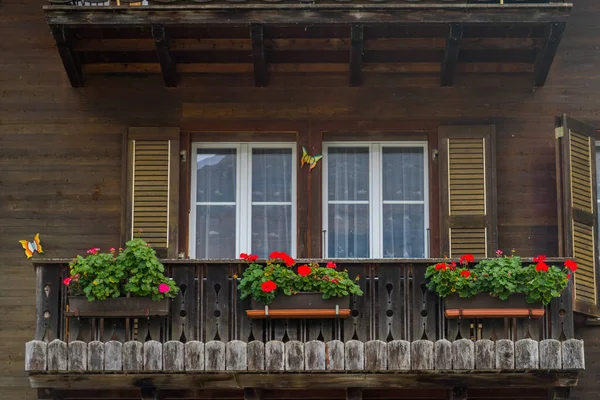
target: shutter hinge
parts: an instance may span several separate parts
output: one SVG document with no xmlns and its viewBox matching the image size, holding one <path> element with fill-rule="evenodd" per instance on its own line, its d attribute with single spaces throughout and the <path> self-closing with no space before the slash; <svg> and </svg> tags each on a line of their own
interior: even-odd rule
<svg viewBox="0 0 600 400">
<path fill-rule="evenodd" d="M 555 137 L 556 139 L 564 137 L 564 127 L 560 126 L 562 127 L 555 127 Z"/>
<path fill-rule="evenodd" d="M 180 161 L 183 162 L 187 162 L 187 152 L 186 150 L 182 150 L 181 152 L 180 150 Z"/>
</svg>

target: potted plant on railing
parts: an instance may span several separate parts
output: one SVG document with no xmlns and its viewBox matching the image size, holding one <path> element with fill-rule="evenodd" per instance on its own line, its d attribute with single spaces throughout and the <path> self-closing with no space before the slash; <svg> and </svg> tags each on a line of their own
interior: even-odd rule
<svg viewBox="0 0 600 400">
<path fill-rule="evenodd" d="M 444 298 L 447 318 L 469 317 L 474 318 L 505 317 L 540 317 L 544 315 L 544 306 L 549 304 L 552 299 L 559 296 L 567 286 L 572 273 L 576 272 L 577 264 L 572 260 L 566 260 L 563 267 L 546 265 L 546 256 L 541 255 L 534 258 L 534 262 L 524 266 L 521 258 L 514 255 L 514 249 L 508 257 L 498 250 L 495 258 L 485 259 L 469 268 L 475 261 L 471 254 L 463 255 L 458 262 L 445 261 L 428 267 L 425 276 L 428 281 L 426 288 Z"/>
<path fill-rule="evenodd" d="M 316 262 L 297 266 L 294 259 L 282 252 L 273 252 L 264 263 L 257 262 L 258 256 L 243 253 L 239 256 L 249 264 L 243 273 L 238 285 L 242 299 L 250 297 L 252 301 L 252 310 L 247 311 L 248 316 L 252 317 L 289 318 L 309 318 L 346 317 L 350 315 L 349 304 L 351 295 L 361 296 L 363 292 L 357 283 L 359 275 L 354 280 L 349 277 L 347 270 L 338 270 L 336 263 L 330 262 L 323 266 Z"/>
<path fill-rule="evenodd" d="M 86 258 L 78 255 L 69 265 L 70 275 L 62 281 L 68 287 L 68 294 L 69 314 L 80 316 L 107 317 L 114 316 L 136 317 L 158 315 L 167 315 L 169 311 L 169 298 L 175 296 L 179 290 L 174 281 L 164 275 L 164 267 L 157 258 L 155 251 L 142 238 L 136 238 L 126 243 L 126 248 L 116 250 L 112 247 L 108 253 L 101 253 L 99 248 L 88 249 Z"/>
</svg>

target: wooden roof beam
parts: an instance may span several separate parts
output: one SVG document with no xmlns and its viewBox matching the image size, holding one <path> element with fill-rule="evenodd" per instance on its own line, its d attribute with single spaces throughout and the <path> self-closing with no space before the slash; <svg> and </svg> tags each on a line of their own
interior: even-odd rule
<svg viewBox="0 0 600 400">
<path fill-rule="evenodd" d="M 176 66 L 170 52 L 170 42 L 163 25 L 156 24 L 152 26 L 152 35 L 155 42 L 156 53 L 160 64 L 165 86 L 170 87 L 177 87 L 177 77 Z"/>
<path fill-rule="evenodd" d="M 79 58 L 73 49 L 71 39 L 66 27 L 63 25 L 50 25 L 51 31 L 54 38 L 62 61 L 69 80 L 72 87 L 82 87 L 84 83 L 81 65 Z"/>
<path fill-rule="evenodd" d="M 63 24 L 79 26 L 135 26 L 152 24 L 177 25 L 218 25 L 222 26 L 243 25 L 255 23 L 284 24 L 314 24 L 345 25 L 353 23 L 397 24 L 421 25 L 458 23 L 481 24 L 520 24 L 539 25 L 557 22 L 565 22 L 572 7 L 571 3 L 524 4 L 503 5 L 497 4 L 398 4 L 391 3 L 363 4 L 356 6 L 349 4 L 239 4 L 156 5 L 145 7 L 114 7 L 48 6 L 44 7 L 48 24 Z"/>
<path fill-rule="evenodd" d="M 364 45 L 364 33 L 362 24 L 352 24 L 350 33 L 351 39 L 350 59 L 349 63 L 350 79 L 350 86 L 360 86 L 362 83 L 362 75 L 361 71 L 362 65 L 362 60 Z"/>
<path fill-rule="evenodd" d="M 441 75 L 440 80 L 441 86 L 452 86 L 455 74 L 463 33 L 463 23 L 452 23 L 450 26 L 449 33 L 443 58 L 441 68 Z"/>
<path fill-rule="evenodd" d="M 562 22 L 555 22 L 547 25 L 545 31 L 546 32 L 544 42 L 540 51 L 539 52 L 534 65 L 534 71 L 533 86 L 536 87 L 544 85 L 555 56 L 565 28 L 566 23 Z"/>
<path fill-rule="evenodd" d="M 263 24 L 251 24 L 251 31 L 252 54 L 254 69 L 255 86 L 259 87 L 263 87 L 267 85 L 268 78 L 267 73 L 267 66 L 265 53 L 264 36 L 264 28 Z"/>
</svg>

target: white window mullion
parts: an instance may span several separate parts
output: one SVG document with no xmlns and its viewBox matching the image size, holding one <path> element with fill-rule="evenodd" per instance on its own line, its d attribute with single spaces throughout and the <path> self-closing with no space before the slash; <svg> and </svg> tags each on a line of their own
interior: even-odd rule
<svg viewBox="0 0 600 400">
<path fill-rule="evenodd" d="M 329 257 L 328 250 L 328 213 L 329 209 L 328 192 L 328 146 L 323 146 L 323 150 L 322 175 L 322 229 L 326 232 L 321 232 L 321 237 L 320 239 L 322 248 L 321 251 L 321 255 L 324 259 Z"/>
<path fill-rule="evenodd" d="M 239 156 L 238 193 L 238 199 L 239 211 L 238 218 L 239 219 L 237 236 L 238 248 L 237 254 L 244 252 L 251 253 L 251 241 L 250 234 L 251 230 L 250 223 L 252 208 L 249 201 L 243 200 L 250 200 L 251 192 L 251 159 L 248 152 L 248 144 L 241 144 L 239 147 Z"/>
<path fill-rule="evenodd" d="M 370 176 L 371 202 L 370 209 L 371 231 L 371 249 L 370 254 L 371 258 L 381 258 L 383 246 L 382 239 L 382 223 L 381 225 L 382 211 L 381 203 L 382 195 L 382 184 L 381 171 L 382 165 L 381 148 L 381 144 L 372 144 L 370 151 L 370 167 L 371 171 Z"/>
</svg>

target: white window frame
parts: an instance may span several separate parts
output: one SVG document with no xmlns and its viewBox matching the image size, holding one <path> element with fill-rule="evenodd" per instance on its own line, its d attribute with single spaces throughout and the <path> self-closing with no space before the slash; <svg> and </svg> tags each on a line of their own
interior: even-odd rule
<svg viewBox="0 0 600 400">
<path fill-rule="evenodd" d="M 369 141 L 349 142 L 336 141 L 323 143 L 323 159 L 322 214 L 322 224 L 324 232 L 323 254 L 324 258 L 330 258 L 328 243 L 328 207 L 330 203 L 328 197 L 328 151 L 330 147 L 367 147 L 369 151 L 369 166 L 370 170 L 369 177 L 369 202 L 370 246 L 368 259 L 374 259 L 383 258 L 382 222 L 383 218 L 383 204 L 424 204 L 424 236 L 425 258 L 429 257 L 430 250 L 429 245 L 429 187 L 428 150 L 427 141 L 383 141 L 373 142 Z M 383 201 L 382 148 L 410 148 L 417 147 L 423 149 L 424 185 L 424 201 Z"/>
<path fill-rule="evenodd" d="M 268 142 L 193 142 L 191 148 L 190 166 L 191 170 L 191 194 L 189 226 L 189 258 L 196 259 L 196 209 L 198 204 L 197 199 L 197 150 L 202 149 L 236 149 L 236 246 L 235 257 L 242 252 L 250 253 L 252 242 L 252 217 L 251 213 L 252 205 L 288 205 L 288 202 L 251 202 L 252 188 L 252 168 L 251 155 L 253 149 L 291 149 L 292 182 L 291 205 L 291 256 L 296 257 L 297 239 L 297 157 L 296 144 L 292 142 L 282 142 L 276 143 Z M 279 251 L 279 249 L 269 249 L 269 251 Z"/>
</svg>

